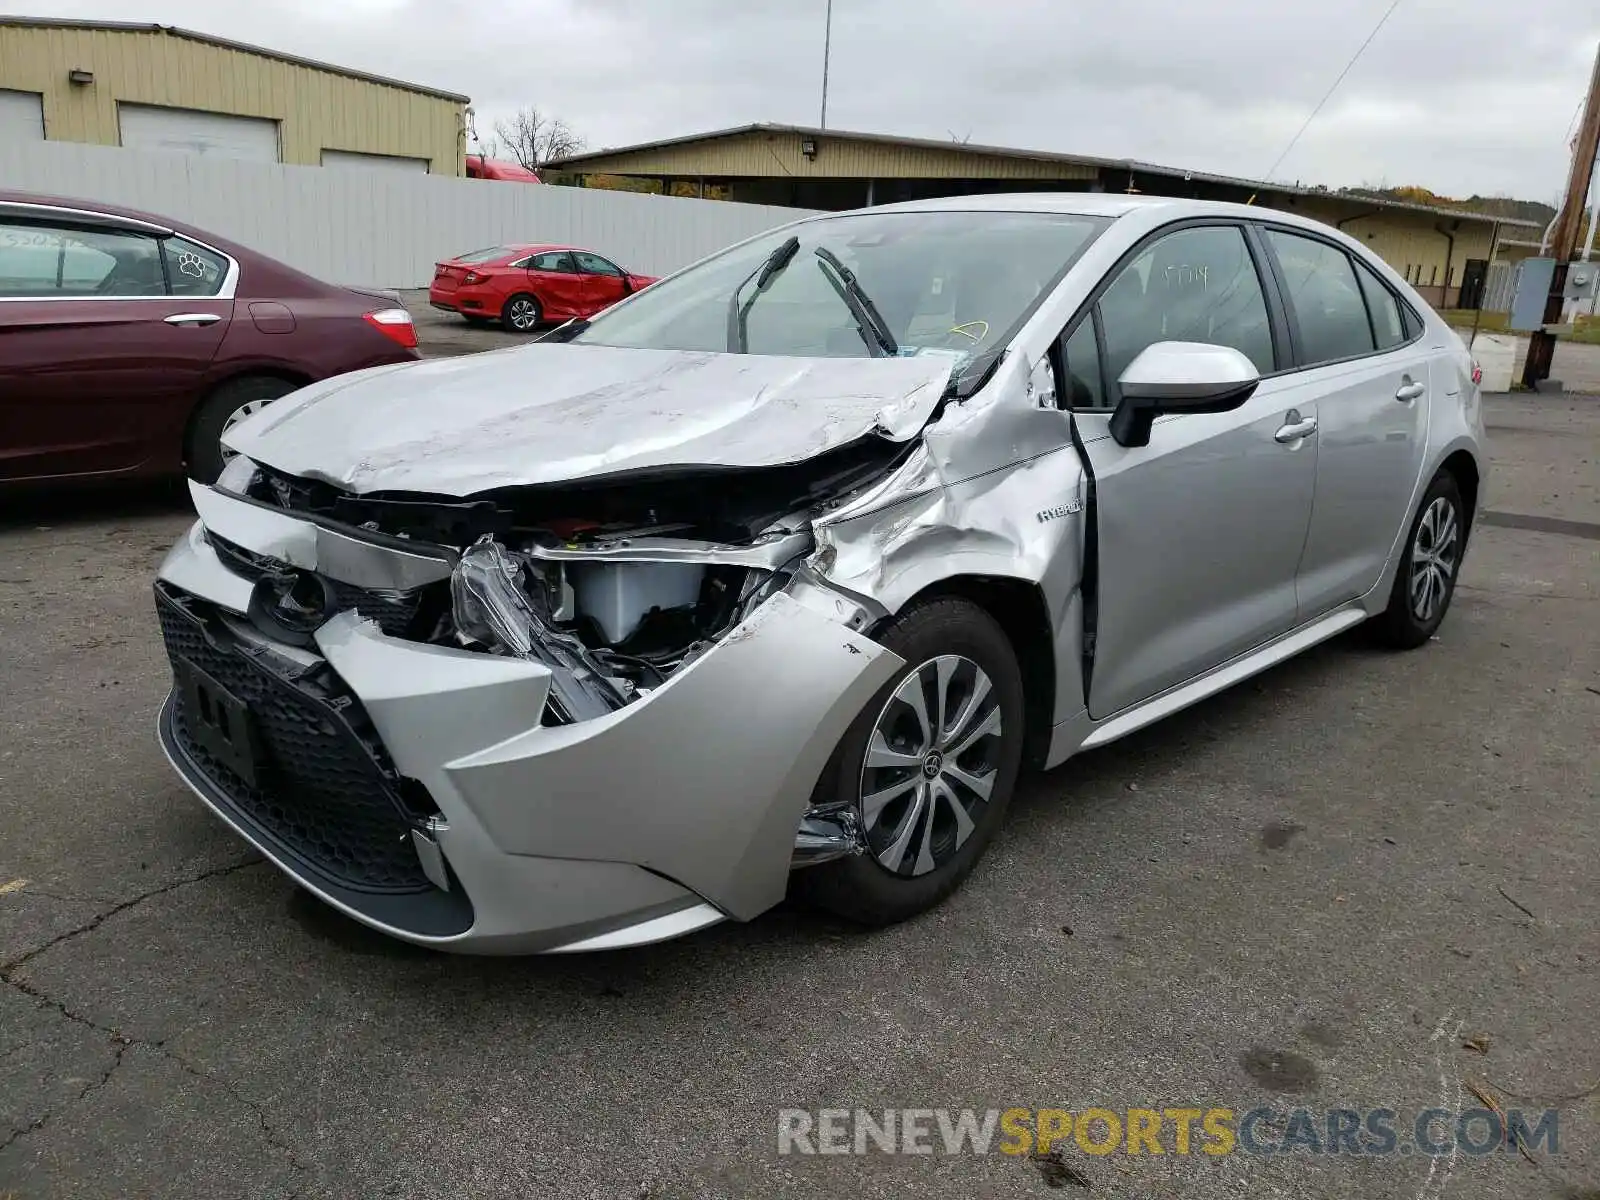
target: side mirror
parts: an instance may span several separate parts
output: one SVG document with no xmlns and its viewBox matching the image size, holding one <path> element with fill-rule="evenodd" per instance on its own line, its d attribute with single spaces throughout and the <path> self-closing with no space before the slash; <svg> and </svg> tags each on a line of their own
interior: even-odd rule
<svg viewBox="0 0 1600 1200">
<path fill-rule="evenodd" d="M 1253 394 L 1261 379 L 1251 360 L 1235 348 L 1211 344 L 1170 341 L 1153 343 L 1136 356 L 1119 379 L 1121 399 L 1109 423 L 1109 433 L 1125 448 L 1148 445 L 1154 418 L 1164 413 L 1208 413 L 1229 411 L 1242 405 Z"/>
</svg>

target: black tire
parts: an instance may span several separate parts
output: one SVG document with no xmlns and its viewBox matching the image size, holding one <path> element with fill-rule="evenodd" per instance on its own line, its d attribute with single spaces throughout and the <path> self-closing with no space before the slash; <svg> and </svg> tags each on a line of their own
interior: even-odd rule
<svg viewBox="0 0 1600 1200">
<path fill-rule="evenodd" d="M 509 332 L 526 334 L 533 332 L 543 319 L 542 307 L 537 297 L 527 293 L 519 293 L 510 297 L 503 303 L 500 320 L 504 328 Z"/>
<path fill-rule="evenodd" d="M 1468 518 L 1456 479 L 1448 470 L 1441 470 L 1431 481 L 1422 498 L 1408 531 L 1387 608 L 1372 621 L 1370 629 L 1379 643 L 1397 649 L 1413 649 L 1426 643 L 1435 634 L 1448 610 L 1465 553 L 1469 530 Z M 1439 559 L 1448 559 L 1449 569 L 1440 589 L 1436 586 L 1426 594 L 1432 597 L 1431 607 L 1414 601 L 1413 584 L 1419 569 L 1419 556 L 1427 556 L 1444 526 L 1440 513 L 1449 513 L 1453 537 L 1439 552 Z M 1429 519 L 1432 513 L 1431 534 L 1423 529 Z M 1433 584 L 1438 585 L 1441 573 L 1435 572 Z"/>
<path fill-rule="evenodd" d="M 224 461 L 220 440 L 224 427 L 235 412 L 248 404 L 275 400 L 297 389 L 299 385 L 284 378 L 272 376 L 245 376 L 226 381 L 213 390 L 198 406 L 191 421 L 186 449 L 187 474 L 201 483 L 213 483 L 223 469 Z"/>
<path fill-rule="evenodd" d="M 984 753 L 994 772 L 988 800 L 972 819 L 972 829 L 963 841 L 945 840 L 954 850 L 923 874 L 895 874 L 881 862 L 874 849 L 794 872 L 790 892 L 797 898 L 858 924 L 876 927 L 899 922 L 930 909 L 950 895 L 974 867 L 1003 822 L 1020 765 L 1024 730 L 1024 696 L 1021 676 L 1010 641 L 995 620 L 974 602 L 952 597 L 933 600 L 900 616 L 877 640 L 904 659 L 906 664 L 866 707 L 845 734 L 816 786 L 813 805 L 845 804 L 860 813 L 864 765 L 869 741 L 901 684 L 919 668 L 940 656 L 961 656 L 977 666 L 989 678 L 1001 720 L 1001 732 L 988 740 Z M 938 842 L 931 824 L 927 830 L 930 846 Z"/>
</svg>

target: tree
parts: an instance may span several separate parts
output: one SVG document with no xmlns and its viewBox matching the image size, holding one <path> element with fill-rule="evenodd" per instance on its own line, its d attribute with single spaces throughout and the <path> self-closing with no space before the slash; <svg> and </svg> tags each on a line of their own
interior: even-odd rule
<svg viewBox="0 0 1600 1200">
<path fill-rule="evenodd" d="M 587 143 L 563 119 L 543 113 L 534 106 L 518 110 L 511 119 L 496 121 L 494 129 L 497 141 L 527 170 L 539 170 L 549 162 L 582 151 Z"/>
</svg>

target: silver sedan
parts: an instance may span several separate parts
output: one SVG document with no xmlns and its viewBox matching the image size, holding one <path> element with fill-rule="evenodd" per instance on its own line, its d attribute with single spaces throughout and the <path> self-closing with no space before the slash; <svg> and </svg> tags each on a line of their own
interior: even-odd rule
<svg viewBox="0 0 1600 1200">
<path fill-rule="evenodd" d="M 751 920 L 792 892 L 868 926 L 911 918 L 955 890 L 1000 828 L 1018 773 L 1115 740 L 1358 624 L 1399 649 L 1424 645 L 1446 615 L 1485 482 L 1478 371 L 1458 338 L 1393 270 L 1338 230 L 1282 212 L 1184 200 L 1058 194 L 969 197 L 814 217 L 743 242 L 536 342 L 494 354 L 378 368 L 304 387 L 229 431 L 230 465 L 215 486 L 191 485 L 199 519 L 162 564 L 155 598 L 175 677 L 159 731 L 172 766 L 215 813 L 309 891 L 368 925 L 419 944 L 480 954 L 599 949 L 664 940 L 725 919 Z"/>
</svg>

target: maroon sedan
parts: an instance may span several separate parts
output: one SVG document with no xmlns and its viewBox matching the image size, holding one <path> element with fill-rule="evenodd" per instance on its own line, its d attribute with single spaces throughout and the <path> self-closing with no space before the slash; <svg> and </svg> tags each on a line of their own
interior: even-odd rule
<svg viewBox="0 0 1600 1200">
<path fill-rule="evenodd" d="M 336 374 L 417 359 L 415 328 L 408 313 L 389 296 L 332 286 L 223 239 L 158 217 L 86 202 L 0 191 L 0 483 L 165 474 L 185 469 L 196 478 L 214 480 L 224 462 L 218 437 L 232 424 L 298 387 Z"/>
</svg>

